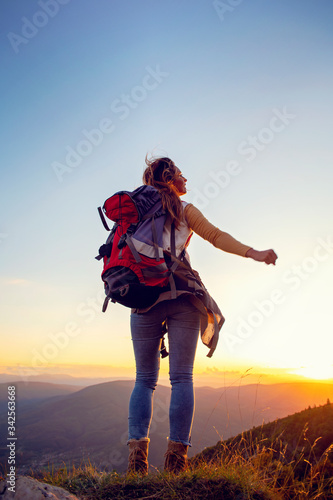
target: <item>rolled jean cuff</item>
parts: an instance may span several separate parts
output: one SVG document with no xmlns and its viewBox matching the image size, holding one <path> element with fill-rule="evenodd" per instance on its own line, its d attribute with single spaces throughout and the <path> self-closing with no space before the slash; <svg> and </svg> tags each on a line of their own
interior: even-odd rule
<svg viewBox="0 0 333 500">
<path fill-rule="evenodd" d="M 130 442 L 139 441 L 139 440 L 141 441 L 148 442 L 149 444 L 150 440 L 148 437 L 144 437 L 139 439 L 133 439 L 135 438 L 128 439 L 127 443 L 125 444 L 129 445 Z"/>
<path fill-rule="evenodd" d="M 168 441 L 171 441 L 176 443 L 180 443 L 184 445 L 185 446 L 193 447 L 192 446 L 191 439 L 191 436 L 188 441 L 186 441 L 178 439 L 173 439 L 170 437 L 168 437 Z"/>
</svg>

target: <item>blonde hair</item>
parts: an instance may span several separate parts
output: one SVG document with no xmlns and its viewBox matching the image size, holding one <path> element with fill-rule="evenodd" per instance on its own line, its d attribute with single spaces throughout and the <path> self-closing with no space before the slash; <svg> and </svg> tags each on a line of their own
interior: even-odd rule
<svg viewBox="0 0 333 500">
<path fill-rule="evenodd" d="M 163 208 L 168 211 L 176 228 L 178 228 L 183 218 L 183 209 L 181 201 L 173 184 L 173 180 L 174 180 L 179 171 L 172 160 L 166 157 L 149 159 L 146 154 L 145 161 L 147 167 L 143 174 L 143 183 L 155 187 L 160 192 Z"/>
</svg>

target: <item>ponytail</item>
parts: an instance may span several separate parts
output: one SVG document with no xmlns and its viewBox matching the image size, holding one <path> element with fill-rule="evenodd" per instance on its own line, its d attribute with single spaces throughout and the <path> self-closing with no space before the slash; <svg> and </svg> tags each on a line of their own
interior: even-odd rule
<svg viewBox="0 0 333 500">
<path fill-rule="evenodd" d="M 153 158 L 149 160 L 146 154 L 145 162 L 147 166 L 143 174 L 143 183 L 155 187 L 160 193 L 163 207 L 170 215 L 172 221 L 177 229 L 183 218 L 183 209 L 181 201 L 173 185 L 173 181 L 177 173 L 177 169 L 173 161 L 167 157 L 159 158 Z"/>
</svg>

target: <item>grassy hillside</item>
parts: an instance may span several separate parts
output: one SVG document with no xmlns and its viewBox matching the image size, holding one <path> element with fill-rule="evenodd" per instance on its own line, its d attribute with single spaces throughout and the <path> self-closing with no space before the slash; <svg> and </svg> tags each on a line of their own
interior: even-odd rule
<svg viewBox="0 0 333 500">
<path fill-rule="evenodd" d="M 214 446 L 207 448 L 196 456 L 192 461 L 199 461 L 203 459 L 206 462 L 218 461 L 227 448 L 231 452 L 236 449 L 246 458 L 255 454 L 260 450 L 265 449 L 274 449 L 274 457 L 283 455 L 288 462 L 294 459 L 297 463 L 301 456 L 311 463 L 318 462 L 327 449 L 333 458 L 333 405 L 329 401 L 327 404 L 319 407 L 309 408 L 303 411 L 247 431 L 225 441 L 219 442 Z"/>
<path fill-rule="evenodd" d="M 284 494 L 286 498 L 314 498 L 333 499 L 333 405 L 327 400 L 327 404 L 320 407 L 309 408 L 293 415 L 253 429 L 205 449 L 192 460 L 192 467 L 201 466 L 204 462 L 209 467 L 218 467 L 237 457 L 245 463 L 250 464 L 262 471 L 267 481 Z M 307 493 L 302 496 L 295 496 L 297 490 L 299 495 L 302 490 Z"/>
<path fill-rule="evenodd" d="M 126 499 L 195 500 L 236 500 L 296 500 L 333 500 L 333 405 L 328 402 L 325 406 L 308 409 L 272 423 L 261 426 L 205 449 L 190 461 L 189 470 L 177 477 L 155 470 L 143 479 L 134 475 L 130 477 L 114 472 L 110 473 L 99 471 L 90 465 L 70 469 L 51 470 L 37 477 L 43 480 L 65 488 L 83 499 L 90 500 Z"/>
</svg>

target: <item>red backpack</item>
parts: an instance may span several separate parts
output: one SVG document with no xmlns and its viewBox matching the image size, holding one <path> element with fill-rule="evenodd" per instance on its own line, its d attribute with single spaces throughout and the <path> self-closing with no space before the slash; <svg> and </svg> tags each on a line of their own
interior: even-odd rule
<svg viewBox="0 0 333 500">
<path fill-rule="evenodd" d="M 103 259 L 102 279 L 104 283 L 106 297 L 103 307 L 104 313 L 110 300 L 131 308 L 146 308 L 153 304 L 157 299 L 162 290 L 166 290 L 169 284 L 171 275 L 178 266 L 173 263 L 171 267 L 167 265 L 163 250 L 163 230 L 167 214 L 162 207 L 161 198 L 158 190 L 151 186 L 144 185 L 132 192 L 122 191 L 116 193 L 105 201 L 103 208 L 98 208 L 104 227 L 110 231 L 104 215 L 115 223 L 105 244 L 100 247 L 97 260 Z M 174 227 L 171 232 L 174 236 Z"/>
</svg>

